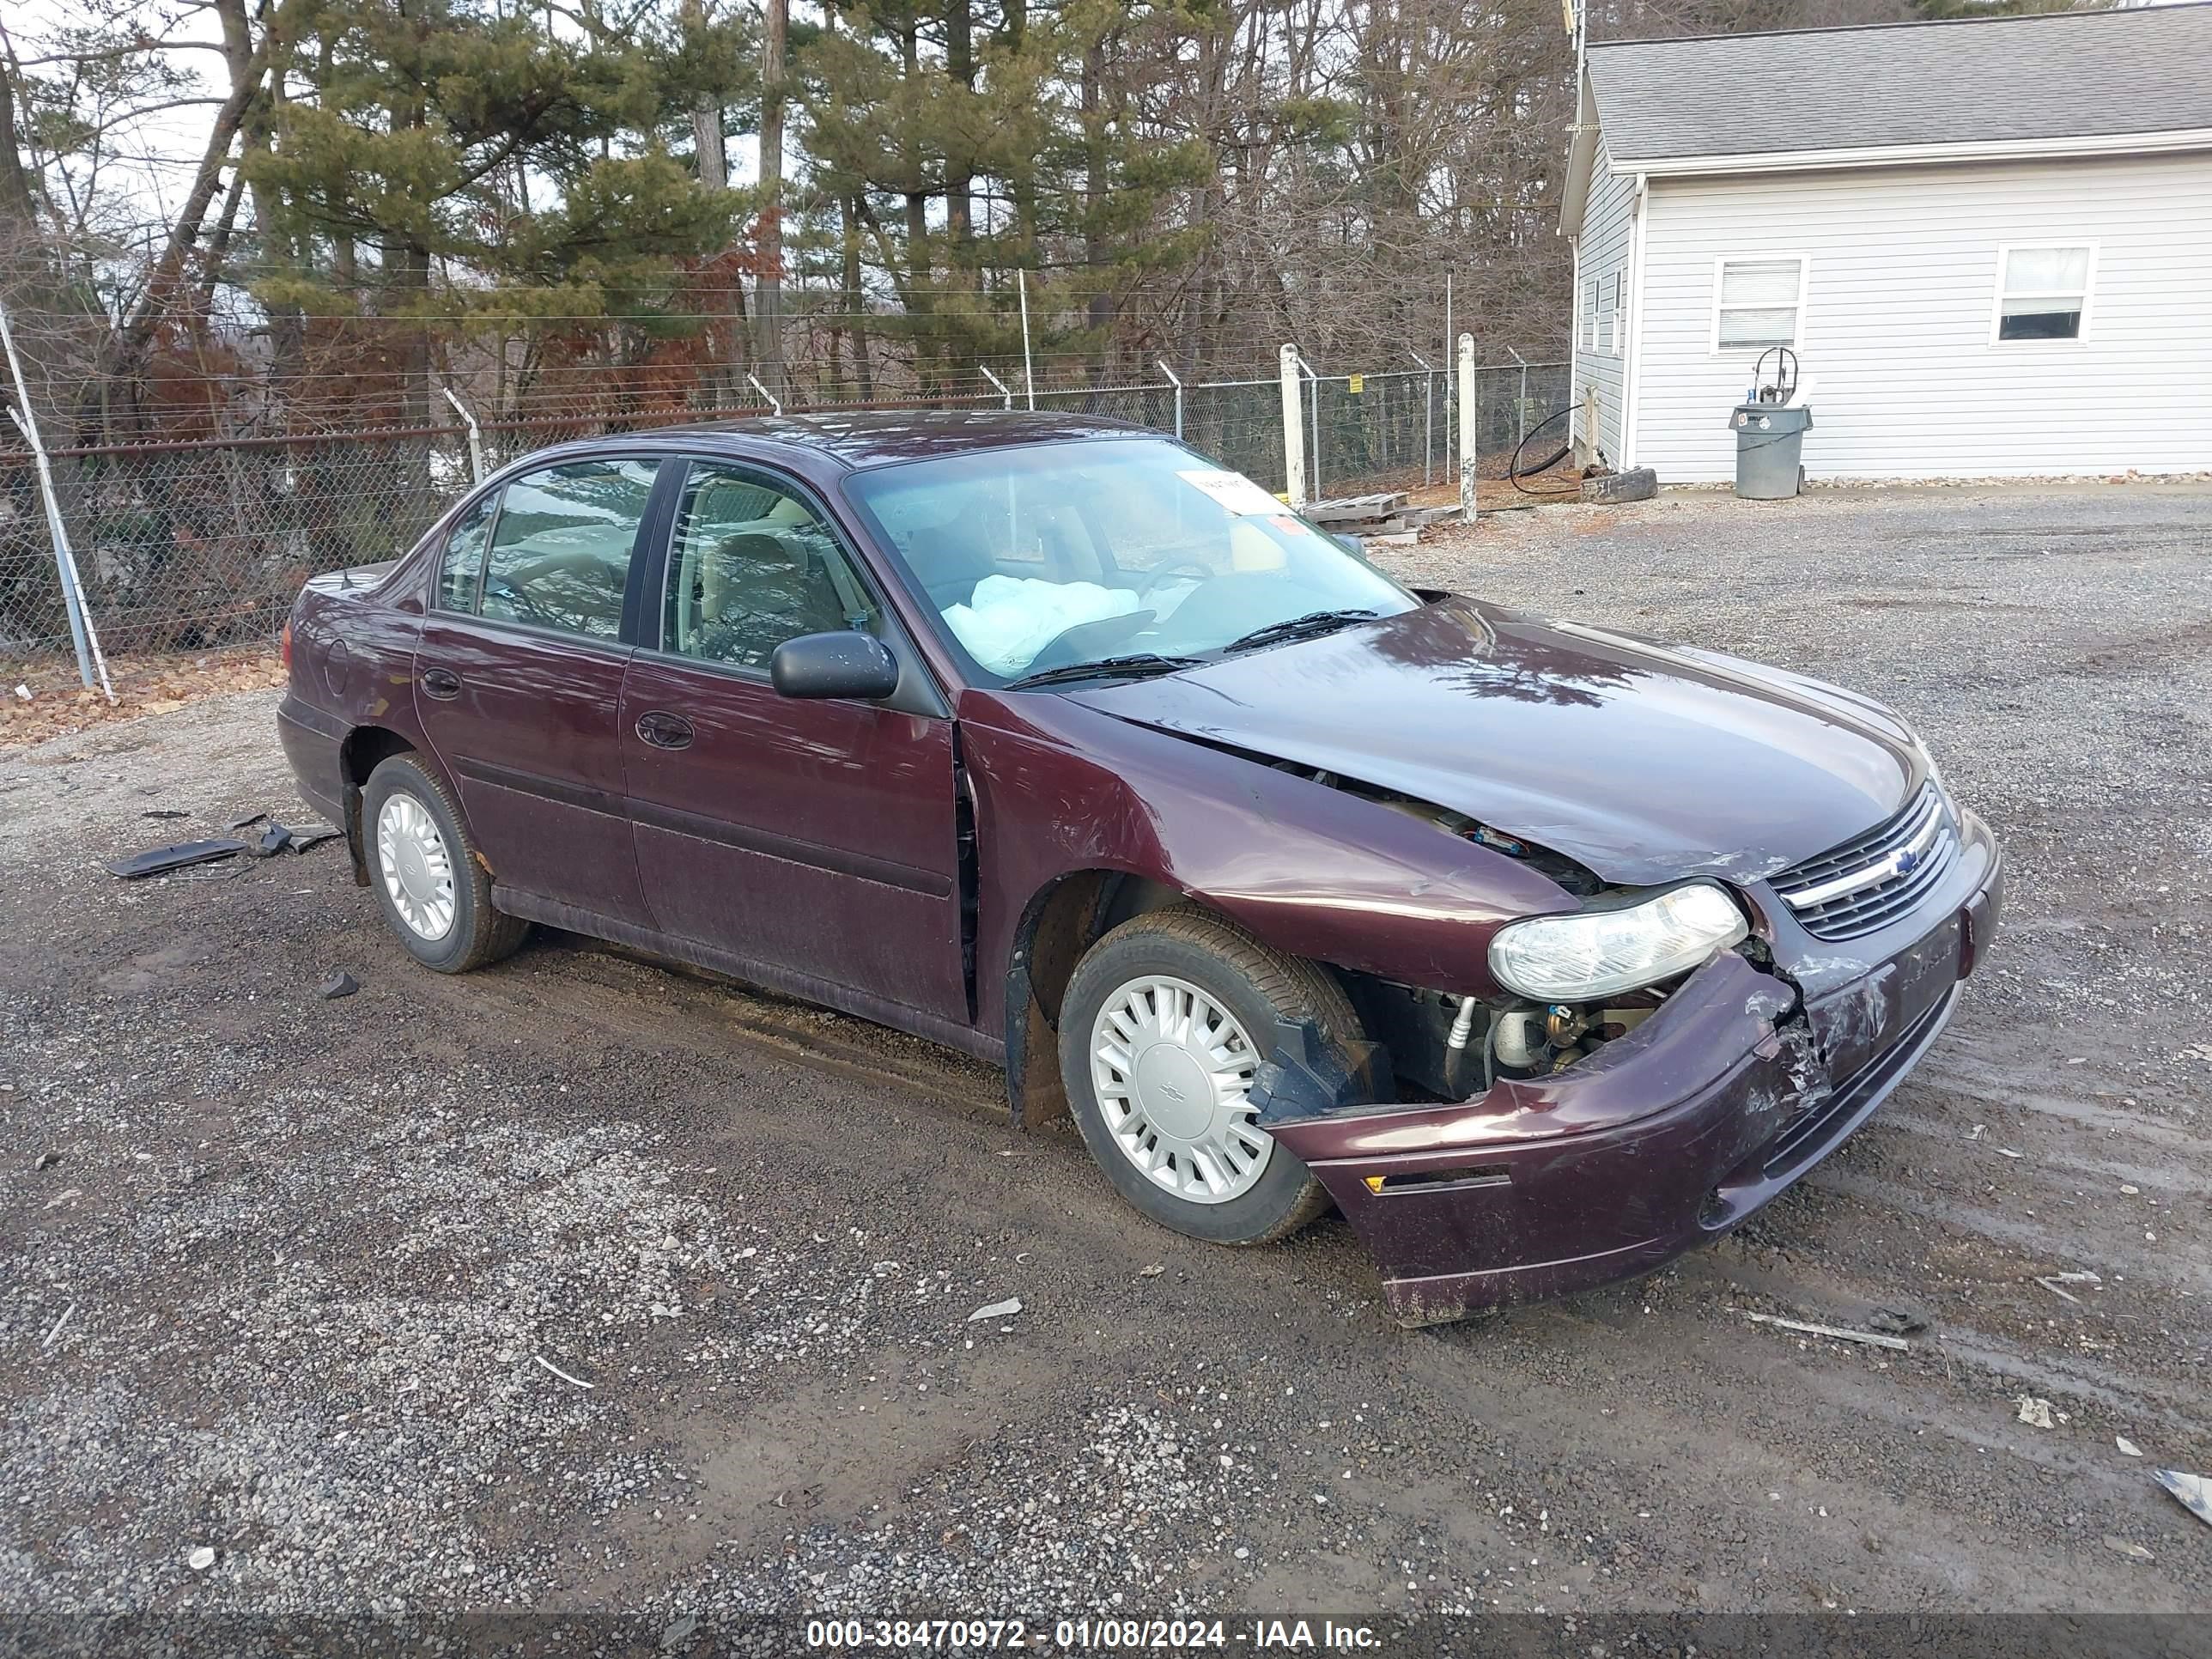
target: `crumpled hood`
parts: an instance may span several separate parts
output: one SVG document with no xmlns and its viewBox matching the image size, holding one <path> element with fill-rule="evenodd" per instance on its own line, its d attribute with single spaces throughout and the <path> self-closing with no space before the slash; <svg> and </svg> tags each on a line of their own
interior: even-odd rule
<svg viewBox="0 0 2212 1659">
<path fill-rule="evenodd" d="M 1073 690 L 1073 699 L 1125 720 L 1321 769 L 1449 808 L 1573 858 L 1608 881 L 1634 886 L 1705 874 L 1739 882 L 1759 880 L 1870 828 L 1899 810 L 1923 773 L 1911 732 L 1881 705 L 1821 683 L 1703 651 L 1678 650 L 1574 624 L 1548 623 L 1455 597 L 1394 617 L 1150 680 Z"/>
</svg>

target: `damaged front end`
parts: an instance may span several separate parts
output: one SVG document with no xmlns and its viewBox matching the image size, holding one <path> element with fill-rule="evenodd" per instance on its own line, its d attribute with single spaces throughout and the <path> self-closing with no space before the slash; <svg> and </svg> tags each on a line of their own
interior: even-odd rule
<svg viewBox="0 0 2212 1659">
<path fill-rule="evenodd" d="M 1466 1100 L 1312 1112 L 1295 1089 L 1274 1095 L 1261 1121 L 1310 1167 L 1379 1259 L 1390 1312 L 1407 1324 L 1455 1318 L 1483 1307 L 1549 1297 L 1650 1269 L 1699 1239 L 1733 1225 L 1796 1173 L 1767 1170 L 1759 1155 L 1791 1124 L 1834 1099 L 1817 1044 L 1789 986 L 1729 950 L 1690 975 L 1658 1009 L 1568 1066 L 1524 1077 L 1503 1076 Z"/>
<path fill-rule="evenodd" d="M 1450 1320 L 1480 1309 L 1586 1289 L 1644 1272 L 1737 1224 L 1803 1175 L 1865 1121 L 1935 1040 L 1994 931 L 2001 892 L 1996 844 L 1967 814 L 1966 854 L 1946 902 L 1899 924 L 1862 958 L 1820 950 L 1757 891 L 1747 896 L 1756 924 L 1751 934 L 1677 979 L 1583 1006 L 1453 996 L 1350 975 L 1353 999 L 1375 1042 L 1353 1053 L 1349 1070 L 1320 1044 L 1285 1042 L 1255 1082 L 1265 1127 L 1310 1167 L 1380 1261 L 1389 1311 L 1407 1325 Z"/>
</svg>

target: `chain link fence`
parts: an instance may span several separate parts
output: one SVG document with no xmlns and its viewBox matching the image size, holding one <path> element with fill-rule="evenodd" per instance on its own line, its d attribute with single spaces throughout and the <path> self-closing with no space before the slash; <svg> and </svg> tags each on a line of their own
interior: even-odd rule
<svg viewBox="0 0 2212 1659">
<path fill-rule="evenodd" d="M 88 605 L 110 653 L 204 648 L 273 635 L 309 574 L 395 557 L 407 550 L 477 475 L 558 441 L 696 420 L 707 411 L 673 406 L 618 415 L 591 410 L 471 426 L 466 420 L 299 436 L 244 436 L 49 448 L 55 488 Z M 1450 374 L 1442 368 L 1309 375 L 1304 386 L 1310 493 L 1316 497 L 1441 485 L 1456 489 L 1456 421 Z M 1132 385 L 1036 389 L 1035 408 L 1110 418 L 1182 436 L 1194 449 L 1279 492 L 1287 487 L 1280 380 L 1272 375 L 1181 384 L 1168 377 Z M 0 450 L 0 653 L 20 657 L 69 648 L 70 630 L 33 457 L 18 443 Z M 1475 418 L 1487 476 L 1522 433 L 1566 405 L 1569 380 L 1565 364 L 1490 367 L 1479 370 Z M 1018 389 L 872 403 L 865 407 L 1024 407 L 1030 397 Z M 769 413 L 757 406 L 716 409 L 719 416 Z M 854 405 L 805 402 L 786 413 Z"/>
</svg>

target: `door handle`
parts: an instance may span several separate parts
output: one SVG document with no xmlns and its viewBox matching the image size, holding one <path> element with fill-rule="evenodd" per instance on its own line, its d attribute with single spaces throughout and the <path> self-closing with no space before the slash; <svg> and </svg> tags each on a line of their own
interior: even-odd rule
<svg viewBox="0 0 2212 1659">
<path fill-rule="evenodd" d="M 666 750 L 680 750 L 690 747 L 695 731 L 690 722 L 678 716 L 660 711 L 649 711 L 638 719 L 635 728 L 639 738 L 647 744 Z"/>
<path fill-rule="evenodd" d="M 422 670 L 419 682 L 426 694 L 437 700 L 447 701 L 458 697 L 464 685 L 460 677 L 450 670 L 434 666 Z"/>
</svg>

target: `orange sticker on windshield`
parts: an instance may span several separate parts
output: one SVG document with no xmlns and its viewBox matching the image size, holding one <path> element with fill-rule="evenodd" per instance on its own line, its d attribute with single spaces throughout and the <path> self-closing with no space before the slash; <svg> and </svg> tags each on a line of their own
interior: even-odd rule
<svg viewBox="0 0 2212 1659">
<path fill-rule="evenodd" d="M 1284 514 L 1268 517 L 1267 522 L 1271 526 L 1289 534 L 1309 535 L 1316 533 L 1310 526 L 1293 516 Z"/>
</svg>

